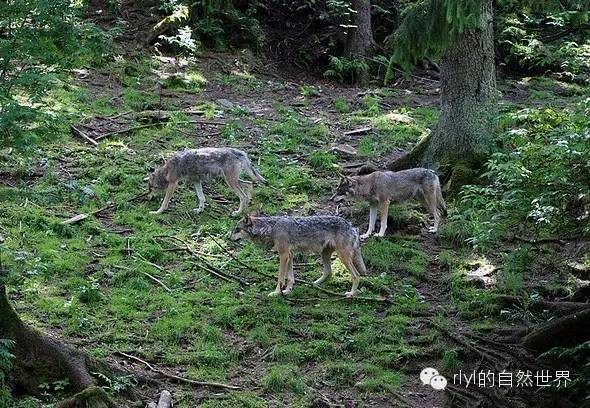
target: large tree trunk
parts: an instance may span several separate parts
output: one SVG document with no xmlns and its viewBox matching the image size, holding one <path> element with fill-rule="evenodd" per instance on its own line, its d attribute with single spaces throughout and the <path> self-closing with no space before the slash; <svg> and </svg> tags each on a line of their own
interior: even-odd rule
<svg viewBox="0 0 590 408">
<path fill-rule="evenodd" d="M 352 0 L 351 5 L 353 10 L 352 14 L 351 23 L 354 27 L 348 28 L 348 32 L 346 40 L 344 55 L 348 58 L 352 58 L 364 60 L 364 58 L 372 55 L 375 44 L 372 32 L 371 15 L 371 0 Z M 363 85 L 368 83 L 369 79 L 369 70 L 365 70 L 356 77 L 356 82 Z"/>
<path fill-rule="evenodd" d="M 417 145 L 417 148 L 386 166 L 393 171 L 420 165 L 432 166 L 441 162 L 454 164 L 459 161 L 474 162 L 485 152 L 486 143 L 494 128 L 496 92 L 493 33 L 493 19 L 492 0 L 482 0 L 482 14 L 479 28 L 467 30 L 458 37 L 454 44 L 450 46 L 442 57 L 440 65 L 441 75 L 441 115 L 428 140 Z"/>
<path fill-rule="evenodd" d="M 6 288 L 0 275 L 0 337 L 15 341 L 16 345 L 14 352 L 16 358 L 14 366 L 10 374 L 11 382 L 31 394 L 37 394 L 41 383 L 54 381 L 68 378 L 74 390 L 79 393 L 70 400 L 65 401 L 57 405 L 63 407 L 95 407 L 105 408 L 113 405 L 104 391 L 94 385 L 94 381 L 88 371 L 86 357 L 73 348 L 51 337 L 45 336 L 27 325 L 22 321 L 10 303 L 7 295 Z"/>
</svg>

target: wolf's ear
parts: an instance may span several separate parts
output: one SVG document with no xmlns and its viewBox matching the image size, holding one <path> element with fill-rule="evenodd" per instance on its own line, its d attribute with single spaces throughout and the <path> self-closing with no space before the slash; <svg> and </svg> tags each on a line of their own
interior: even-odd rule
<svg viewBox="0 0 590 408">
<path fill-rule="evenodd" d="M 244 225 L 247 226 L 251 226 L 253 222 L 251 214 L 249 214 L 245 216 L 244 221 Z"/>
</svg>

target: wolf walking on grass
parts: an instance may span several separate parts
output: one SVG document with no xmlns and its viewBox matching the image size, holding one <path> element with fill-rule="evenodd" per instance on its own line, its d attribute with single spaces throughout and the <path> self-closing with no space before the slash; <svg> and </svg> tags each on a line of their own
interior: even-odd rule
<svg viewBox="0 0 590 408">
<path fill-rule="evenodd" d="M 376 171 L 367 175 L 351 176 L 343 176 L 335 193 L 332 197 L 333 200 L 340 200 L 347 196 L 368 200 L 370 204 L 369 223 L 366 233 L 361 235 L 361 239 L 366 239 L 374 232 L 378 208 L 380 209 L 381 217 L 380 229 L 376 236 L 383 237 L 386 231 L 389 206 L 391 202 L 403 202 L 413 199 L 418 199 L 427 209 L 434 218 L 434 225 L 429 228 L 429 232 L 437 232 L 441 218 L 446 211 L 446 205 L 442 195 L 439 179 L 434 171 L 426 168 L 414 168 L 397 172 L 387 171 Z"/>
<path fill-rule="evenodd" d="M 227 184 L 236 194 L 240 200 L 239 207 L 232 215 L 240 214 L 248 205 L 251 198 L 251 183 L 240 179 L 240 175 L 243 170 L 252 179 L 262 183 L 267 182 L 253 165 L 245 152 L 234 148 L 224 147 L 220 148 L 211 148 L 189 149 L 177 152 L 162 166 L 149 175 L 149 189 L 166 190 L 165 196 L 160 208 L 152 213 L 159 214 L 168 209 L 171 197 L 177 187 L 179 182 L 186 179 L 194 184 L 195 190 L 199 203 L 196 209 L 197 214 L 204 210 L 205 198 L 202 187 L 202 182 L 217 177 L 222 176 Z"/>
<path fill-rule="evenodd" d="M 293 269 L 293 251 L 306 251 L 321 254 L 323 265 L 323 274 L 313 283 L 318 285 L 325 281 L 331 274 L 331 255 L 336 252 L 341 261 L 351 274 L 352 284 L 351 290 L 345 293 L 348 298 L 356 295 L 361 275 L 366 274 L 366 268 L 361 254 L 358 230 L 350 223 L 341 217 L 331 216 L 315 216 L 295 218 L 286 216 L 258 217 L 248 216 L 239 222 L 231 236 L 232 240 L 248 237 L 257 243 L 270 246 L 279 253 L 280 265 L 277 285 L 275 290 L 268 295 L 275 296 L 281 294 L 288 294 L 292 289 L 295 281 Z"/>
</svg>

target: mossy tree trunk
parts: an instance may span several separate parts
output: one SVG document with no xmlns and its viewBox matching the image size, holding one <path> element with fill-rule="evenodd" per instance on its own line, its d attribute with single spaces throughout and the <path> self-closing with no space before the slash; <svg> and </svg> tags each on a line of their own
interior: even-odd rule
<svg viewBox="0 0 590 408">
<path fill-rule="evenodd" d="M 354 11 L 350 20 L 353 27 L 348 28 L 344 53 L 347 58 L 351 58 L 363 60 L 367 57 L 371 56 L 374 50 L 375 44 L 372 31 L 371 14 L 371 0 L 351 0 L 351 7 Z M 356 77 L 356 82 L 361 85 L 366 85 L 369 81 L 369 74 L 368 70 L 364 70 Z"/>
<path fill-rule="evenodd" d="M 111 402 L 106 394 L 102 389 L 95 387 L 94 381 L 88 372 L 86 357 L 75 349 L 51 337 L 46 336 L 30 327 L 23 322 L 10 303 L 2 276 L 0 276 L 0 337 L 15 341 L 16 346 L 14 351 L 15 359 L 14 366 L 10 374 L 11 381 L 32 395 L 39 393 L 39 385 L 44 382 L 49 382 L 68 378 L 73 388 L 78 394 L 71 399 L 58 404 L 58 406 L 101 408 L 112 406 Z"/>
<path fill-rule="evenodd" d="M 488 139 L 494 130 L 495 108 L 497 95 L 495 71 L 493 33 L 493 12 L 491 0 L 482 0 L 482 12 L 479 28 L 467 30 L 458 36 L 457 40 L 447 50 L 440 61 L 441 81 L 440 85 L 441 99 L 441 114 L 430 136 L 409 153 L 394 161 L 388 163 L 387 167 L 396 170 L 423 165 L 431 167 L 436 163 L 454 164 L 458 162 L 469 163 L 477 163 L 485 153 Z"/>
</svg>

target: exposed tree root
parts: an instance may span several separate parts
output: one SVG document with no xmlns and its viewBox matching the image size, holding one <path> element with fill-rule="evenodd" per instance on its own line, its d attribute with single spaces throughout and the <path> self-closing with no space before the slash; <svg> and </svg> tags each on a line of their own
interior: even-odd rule
<svg viewBox="0 0 590 408">
<path fill-rule="evenodd" d="M 552 320 L 526 335 L 522 339 L 522 343 L 524 347 L 540 352 L 546 351 L 554 347 L 561 347 L 574 345 L 586 341 L 590 338 L 590 308 Z"/>
<path fill-rule="evenodd" d="M 114 406 L 105 392 L 96 387 L 93 379 L 88 370 L 86 356 L 70 346 L 54 338 L 44 335 L 25 324 L 20 318 L 9 301 L 4 283 L 0 281 L 0 332 L 4 338 L 12 339 L 16 344 L 14 352 L 16 357 L 14 366 L 10 374 L 11 381 L 21 387 L 30 394 L 37 395 L 40 383 L 68 378 L 73 388 L 79 394 L 57 405 L 60 407 L 77 407 L 104 408 Z"/>
<path fill-rule="evenodd" d="M 146 366 L 149 370 L 159 374 L 169 379 L 175 380 L 175 381 L 193 385 L 210 387 L 234 390 L 239 390 L 240 387 L 227 384 L 212 382 L 201 381 L 193 380 L 182 377 L 172 374 L 166 372 L 156 367 L 144 360 L 132 355 L 119 351 L 115 352 L 118 354 L 129 359 L 139 362 Z"/>
<path fill-rule="evenodd" d="M 527 305 L 528 310 L 540 312 L 548 310 L 558 315 L 571 314 L 569 313 L 590 309 L 590 304 L 581 302 L 554 302 L 542 300 L 535 300 Z M 524 300 L 518 297 L 506 295 L 497 295 L 495 298 L 497 303 L 502 307 L 511 307 L 524 304 Z"/>
</svg>

